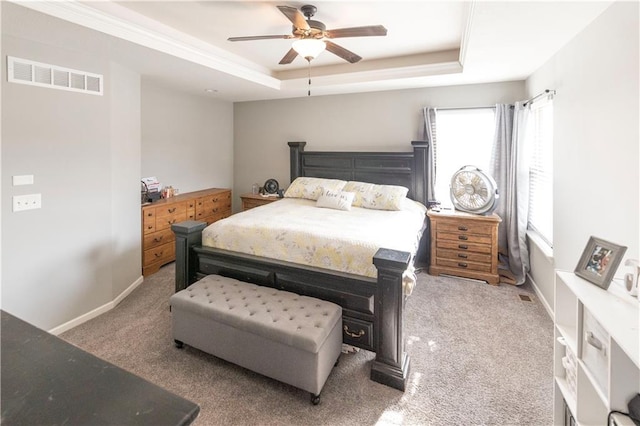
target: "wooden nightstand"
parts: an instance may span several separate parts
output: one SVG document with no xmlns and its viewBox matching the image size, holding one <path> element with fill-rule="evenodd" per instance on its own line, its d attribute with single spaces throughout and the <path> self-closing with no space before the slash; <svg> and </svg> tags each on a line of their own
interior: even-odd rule
<svg viewBox="0 0 640 426">
<path fill-rule="evenodd" d="M 269 197 L 265 197 L 259 194 L 248 193 L 240 195 L 242 202 L 242 210 L 244 211 L 253 208 L 276 201 L 280 200 L 280 198 L 273 196 Z"/>
<path fill-rule="evenodd" d="M 498 286 L 500 278 L 498 272 L 498 227 L 501 220 L 496 214 L 486 215 L 475 215 L 452 210 L 444 210 L 439 212 L 429 211 L 427 214 L 430 219 L 431 255 L 429 273 L 433 275 L 447 274 L 457 276 L 483 280 Z"/>
</svg>

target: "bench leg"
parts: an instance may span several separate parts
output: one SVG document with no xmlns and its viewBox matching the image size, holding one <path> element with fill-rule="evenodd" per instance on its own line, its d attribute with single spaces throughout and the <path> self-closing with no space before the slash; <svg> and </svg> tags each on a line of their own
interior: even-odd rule
<svg viewBox="0 0 640 426">
<path fill-rule="evenodd" d="M 184 343 L 183 342 L 178 340 L 174 340 L 174 341 L 176 348 L 182 349 L 184 347 Z"/>
<path fill-rule="evenodd" d="M 311 397 L 310 399 L 312 404 L 314 405 L 318 405 L 320 402 L 320 395 L 316 395 L 312 393 L 310 393 Z"/>
</svg>

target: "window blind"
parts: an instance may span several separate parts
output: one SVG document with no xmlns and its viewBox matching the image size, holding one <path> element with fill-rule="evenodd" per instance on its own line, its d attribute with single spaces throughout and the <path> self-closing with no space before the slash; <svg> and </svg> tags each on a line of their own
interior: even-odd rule
<svg viewBox="0 0 640 426">
<path fill-rule="evenodd" d="M 529 173 L 530 182 L 528 228 L 539 234 L 542 239 L 553 248 L 553 105 L 552 100 L 548 99 L 533 104 L 531 114 L 531 128 L 532 155 Z"/>
</svg>

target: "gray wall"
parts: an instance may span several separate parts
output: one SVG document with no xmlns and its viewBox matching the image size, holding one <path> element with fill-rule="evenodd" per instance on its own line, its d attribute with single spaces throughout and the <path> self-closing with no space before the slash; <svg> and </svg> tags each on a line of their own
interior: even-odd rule
<svg viewBox="0 0 640 426">
<path fill-rule="evenodd" d="M 553 268 L 573 271 L 590 236 L 593 235 L 628 247 L 625 258 L 639 259 L 639 167 L 639 51 L 639 6 L 637 2 L 616 2 L 527 80 L 527 90 L 530 95 L 538 93 L 547 88 L 558 89 L 554 104 L 554 246 L 552 259 L 545 257 L 535 246 L 532 252 L 532 273 L 548 304 L 553 308 Z M 621 265 L 616 276 L 621 277 L 627 269 Z"/>
<path fill-rule="evenodd" d="M 156 176 L 163 185 L 171 185 L 182 193 L 212 187 L 231 188 L 233 181 L 233 103 L 210 99 L 203 93 L 200 97 L 182 93 L 143 78 L 142 85 L 142 177 Z"/>
<path fill-rule="evenodd" d="M 236 103 L 234 107 L 234 208 L 239 209 L 239 194 L 249 192 L 253 183 L 263 184 L 268 178 L 276 178 L 283 188 L 289 185 L 289 141 L 307 141 L 306 150 L 377 150 L 381 151 L 398 150 L 411 150 L 410 142 L 422 138 L 420 133 L 422 108 L 426 106 L 451 107 L 487 106 L 497 103 L 509 103 L 526 98 L 524 81 L 502 83 L 431 88 L 333 96 L 327 96 L 267 101 Z"/>
<path fill-rule="evenodd" d="M 105 40 L 103 36 L 3 1 L 2 28 L 2 54 L 103 74 L 105 79 L 104 97 L 10 83 L 6 79 L 6 56 L 3 56 L 2 81 L 2 247 L 2 308 L 38 326 L 49 329 L 81 316 L 113 300 L 114 296 L 129 286 L 140 276 L 139 207 L 139 147 L 139 120 L 134 119 L 139 90 L 139 76 L 109 62 Z M 11 196 L 27 193 L 42 193 L 42 209 L 15 213 L 11 212 Z M 35 185 L 12 187 L 11 176 L 33 173 Z"/>
<path fill-rule="evenodd" d="M 117 62 L 113 46 L 122 46 L 107 35 L 2 1 L 2 149 L 1 262 L 2 308 L 42 328 L 59 332 L 110 308 L 141 280 L 140 177 L 154 175 L 184 192 L 210 187 L 231 187 L 233 182 L 233 107 L 231 103 L 216 101 L 203 96 L 187 95 L 140 78 L 137 72 Z M 6 79 L 6 55 L 97 73 L 104 75 L 104 97 L 10 83 Z M 11 213 L 11 196 L 30 193 L 42 193 L 43 209 Z M 12 187 L 11 176 L 34 174 L 35 185 Z"/>
</svg>

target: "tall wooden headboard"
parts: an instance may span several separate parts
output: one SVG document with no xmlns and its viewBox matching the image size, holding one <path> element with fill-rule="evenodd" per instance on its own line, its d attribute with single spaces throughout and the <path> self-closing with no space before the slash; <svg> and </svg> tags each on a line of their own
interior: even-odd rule
<svg viewBox="0 0 640 426">
<path fill-rule="evenodd" d="M 368 152 L 304 151 L 306 142 L 288 142 L 290 149 L 290 168 L 291 181 L 298 177 L 316 177 L 365 182 L 379 184 L 404 186 L 409 189 L 407 197 L 427 205 L 427 176 L 428 164 L 427 159 L 428 141 L 412 141 L 413 152 Z"/>
</svg>

